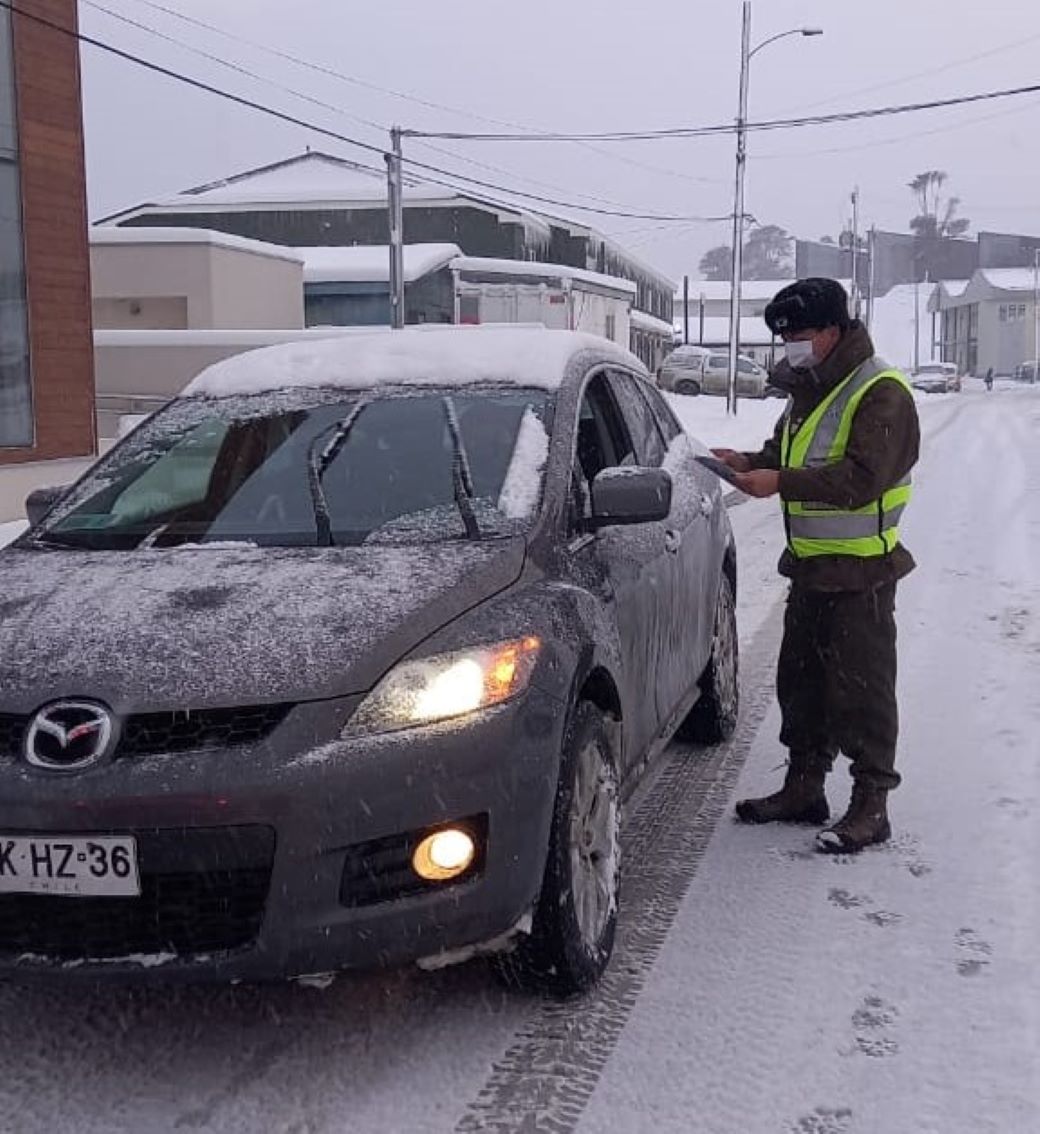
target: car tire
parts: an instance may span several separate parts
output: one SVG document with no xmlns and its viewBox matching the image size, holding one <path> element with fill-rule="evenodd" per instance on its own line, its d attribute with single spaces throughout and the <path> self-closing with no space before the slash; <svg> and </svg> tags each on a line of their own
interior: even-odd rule
<svg viewBox="0 0 1040 1134">
<path fill-rule="evenodd" d="M 696 380 L 681 380 L 676 383 L 675 392 L 682 395 L 697 396 L 701 394 L 701 385 Z"/>
<path fill-rule="evenodd" d="M 565 743 L 542 888 L 534 914 L 531 934 L 520 939 L 514 951 L 493 959 L 498 977 L 510 987 L 569 995 L 584 992 L 597 982 L 609 962 L 616 934 L 620 865 L 620 811 L 618 778 L 611 731 L 601 710 L 586 700 L 576 706 Z"/>
<path fill-rule="evenodd" d="M 704 744 L 717 744 L 729 739 L 736 729 L 739 710 L 739 652 L 735 605 L 735 590 L 729 575 L 723 572 L 716 608 L 711 655 L 699 682 L 700 696 L 677 731 L 677 736 L 680 740 Z"/>
</svg>

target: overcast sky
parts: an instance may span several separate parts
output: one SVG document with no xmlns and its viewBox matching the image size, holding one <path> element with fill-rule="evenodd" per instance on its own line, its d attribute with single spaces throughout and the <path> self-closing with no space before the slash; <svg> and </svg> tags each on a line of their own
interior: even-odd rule
<svg viewBox="0 0 1040 1134">
<path fill-rule="evenodd" d="M 385 136 L 356 120 L 426 129 L 494 130 L 487 119 L 564 132 L 717 124 L 735 117 L 741 6 L 738 0 L 525 0 L 518 4 L 485 0 L 155 0 L 164 7 L 378 86 L 452 109 L 439 109 L 322 75 L 180 20 L 141 0 L 80 0 L 81 30 L 170 67 L 365 141 L 383 144 Z M 849 213 L 849 192 L 860 186 L 863 223 L 904 231 L 914 209 L 906 183 L 924 168 L 944 169 L 975 230 L 1040 232 L 1040 95 L 1017 99 L 871 122 L 806 128 L 751 137 L 747 208 L 757 219 L 810 239 L 840 232 Z M 949 0 L 755 0 L 753 42 L 795 26 L 820 26 L 823 38 L 792 38 L 767 47 L 752 63 L 751 119 L 917 101 L 1040 82 L 1040 4 L 1035 0 Z M 84 46 L 83 69 L 90 210 L 92 218 L 313 147 L 371 163 L 379 158 L 194 91 Z M 587 145 L 436 142 L 458 159 L 410 143 L 410 155 L 484 179 L 575 202 L 609 201 L 635 212 L 711 215 L 732 212 L 732 138 Z M 585 217 L 637 254 L 678 279 L 712 245 L 726 241 L 726 224 L 652 225 L 649 221 Z M 99 11 L 97 4 L 336 108 L 337 114 L 200 57 Z M 462 157 L 496 169 L 463 165 Z"/>
</svg>

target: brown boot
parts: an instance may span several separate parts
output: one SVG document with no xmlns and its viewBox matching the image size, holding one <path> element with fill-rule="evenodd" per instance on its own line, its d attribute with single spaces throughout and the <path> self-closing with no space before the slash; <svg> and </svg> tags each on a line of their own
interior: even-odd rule
<svg viewBox="0 0 1040 1134">
<path fill-rule="evenodd" d="M 766 797 L 742 800 L 736 804 L 736 816 L 742 822 L 760 824 L 774 822 L 816 825 L 827 822 L 830 814 L 824 789 L 827 767 L 817 763 L 807 764 L 792 758 L 786 773 L 784 785 L 780 791 Z"/>
<path fill-rule="evenodd" d="M 856 782 L 853 787 L 850 803 L 846 814 L 837 822 L 817 835 L 816 849 L 822 853 L 841 854 L 854 854 L 868 846 L 886 842 L 891 836 L 891 828 L 887 813 L 887 791 L 862 782 Z"/>
</svg>

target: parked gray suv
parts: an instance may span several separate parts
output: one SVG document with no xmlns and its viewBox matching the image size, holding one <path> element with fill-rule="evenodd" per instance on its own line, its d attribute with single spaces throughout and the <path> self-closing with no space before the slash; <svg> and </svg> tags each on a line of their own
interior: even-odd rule
<svg viewBox="0 0 1040 1134">
<path fill-rule="evenodd" d="M 569 991 L 594 983 L 610 957 L 617 919 L 620 809 L 646 767 L 673 734 L 715 743 L 733 731 L 737 712 L 734 543 L 718 487 L 636 358 L 600 339 L 537 329 L 447 329 L 378 333 L 264 350 L 219 363 L 117 445 L 73 487 L 34 498 L 31 529 L 0 556 L 0 973 L 71 978 L 254 980 L 415 961 L 435 965 L 488 951 L 509 978 Z"/>
</svg>

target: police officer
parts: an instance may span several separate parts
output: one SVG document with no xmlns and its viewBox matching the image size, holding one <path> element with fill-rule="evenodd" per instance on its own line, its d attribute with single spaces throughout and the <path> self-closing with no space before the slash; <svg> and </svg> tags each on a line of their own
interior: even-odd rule
<svg viewBox="0 0 1040 1134">
<path fill-rule="evenodd" d="M 824 783 L 839 751 L 850 759 L 854 787 L 846 813 L 816 836 L 818 851 L 850 854 L 891 837 L 886 796 L 901 782 L 895 768 L 898 731 L 895 601 L 897 582 L 914 568 L 913 558 L 900 541 L 899 523 L 911 495 L 910 473 L 918 458 L 920 435 L 915 403 L 906 377 L 877 356 L 866 328 L 849 316 L 847 294 L 836 280 L 809 277 L 782 289 L 765 310 L 765 321 L 783 341 L 786 353 L 770 380 L 788 394 L 788 404 L 772 437 L 758 453 L 714 450 L 736 473 L 740 489 L 755 498 L 779 495 L 788 541 L 778 569 L 791 581 L 776 685 L 782 716 L 781 742 L 790 750 L 783 788 L 770 796 L 739 801 L 735 811 L 741 821 L 825 824 L 831 819 Z"/>
</svg>

